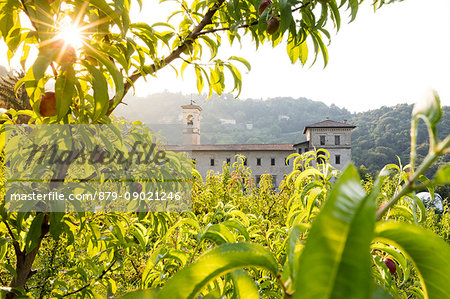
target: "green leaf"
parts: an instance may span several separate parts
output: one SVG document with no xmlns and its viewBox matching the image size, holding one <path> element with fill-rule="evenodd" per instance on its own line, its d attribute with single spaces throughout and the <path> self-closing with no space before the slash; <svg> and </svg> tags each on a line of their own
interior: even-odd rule
<svg viewBox="0 0 450 299">
<path fill-rule="evenodd" d="M 26 253 L 28 253 L 32 251 L 38 245 L 41 234 L 41 229 L 44 218 L 44 214 L 42 213 L 37 213 L 32 222 L 28 232 L 26 236 L 25 243 L 25 247 Z"/>
<path fill-rule="evenodd" d="M 142 276 L 142 280 L 141 287 L 147 287 L 147 286 L 149 282 L 149 275 L 153 268 L 163 259 L 164 259 L 168 252 L 169 251 L 165 248 L 160 248 L 156 250 L 155 251 L 148 260 L 144 269 Z"/>
<path fill-rule="evenodd" d="M 238 269 L 231 272 L 231 277 L 233 282 L 234 288 L 234 294 L 236 299 L 259 299 L 258 290 L 252 278 L 243 270 Z"/>
<path fill-rule="evenodd" d="M 323 175 L 320 171 L 314 168 L 310 168 L 301 172 L 297 178 L 296 179 L 295 184 L 295 188 L 298 189 L 299 189 L 302 182 L 309 176 L 315 176 L 322 177 Z"/>
<path fill-rule="evenodd" d="M 209 226 L 208 226 L 206 230 L 202 235 L 200 240 L 204 240 L 207 239 L 212 241 L 218 245 L 220 245 L 226 243 L 232 243 L 236 242 L 234 237 L 226 226 L 222 224 L 214 224 Z"/>
<path fill-rule="evenodd" d="M 60 121 L 63 117 L 67 115 L 68 112 L 73 101 L 73 95 L 75 91 L 74 80 L 75 82 L 75 73 L 73 67 L 69 66 L 57 79 L 55 83 L 55 92 L 57 111 L 57 121 Z"/>
<path fill-rule="evenodd" d="M 306 224 L 304 223 L 300 223 L 293 226 L 289 234 L 286 244 L 287 259 L 288 261 L 289 267 L 291 271 L 291 276 L 295 279 L 294 265 L 295 259 L 295 250 L 296 246 L 301 234 L 305 233 L 310 227 Z"/>
<path fill-rule="evenodd" d="M 294 298 L 365 298 L 369 297 L 372 280 L 370 267 L 371 261 L 369 250 L 374 228 L 375 210 L 375 196 L 366 196 L 360 182 L 357 171 L 354 166 L 350 164 L 344 172 L 332 190 L 322 210 L 312 225 L 308 239 L 300 257 L 296 273 Z"/>
<path fill-rule="evenodd" d="M 45 72 L 52 60 L 48 57 L 44 55 L 39 55 L 36 59 L 33 65 L 27 72 L 25 76 L 17 82 L 14 91 L 17 96 L 18 89 L 23 85 L 21 84 L 25 84 L 26 91 L 30 98 L 31 102 L 36 102 L 40 93 L 38 90 L 38 87 L 43 87 L 44 84 L 41 82 L 45 74 Z"/>
<path fill-rule="evenodd" d="M 328 63 L 328 52 L 326 47 L 324 43 L 323 42 L 321 34 L 318 32 L 313 32 L 315 31 L 311 32 L 311 36 L 313 37 L 314 44 L 318 43 L 316 44 L 319 46 L 321 53 L 322 51 L 322 55 L 324 62 L 324 67 L 326 67 Z"/>
<path fill-rule="evenodd" d="M 237 68 L 234 65 L 230 64 L 225 64 L 225 65 L 230 71 L 233 77 L 234 81 L 234 90 L 237 90 L 238 92 L 237 97 L 239 96 L 242 88 L 242 79 L 241 74 Z"/>
<path fill-rule="evenodd" d="M 63 226 L 61 223 L 61 221 L 65 214 L 64 212 L 51 212 L 50 215 L 50 233 L 55 240 L 57 240 L 60 238 L 59 237 L 63 231 Z"/>
<path fill-rule="evenodd" d="M 243 235 L 247 242 L 248 241 L 251 239 L 247 230 L 239 221 L 235 219 L 230 219 L 232 220 L 227 220 L 221 223 L 223 225 L 231 229 L 232 228 L 236 230 Z"/>
<path fill-rule="evenodd" d="M 351 18 L 350 22 L 352 22 L 356 17 L 358 10 L 359 3 L 357 2 L 360 0 L 349 0 L 348 5 L 348 6 L 351 10 Z"/>
<path fill-rule="evenodd" d="M 296 42 L 295 38 L 290 39 L 290 40 L 287 45 L 287 52 L 290 59 L 293 64 L 294 64 L 299 58 L 303 66 L 306 62 L 308 57 L 308 49 L 306 41 L 296 44 Z"/>
<path fill-rule="evenodd" d="M 204 85 L 203 77 L 201 73 L 200 67 L 196 65 L 195 67 L 195 71 L 197 80 L 197 89 L 200 95 L 203 89 Z"/>
<path fill-rule="evenodd" d="M 159 298 L 168 298 L 175 299 L 194 298 L 196 294 L 212 280 L 216 277 L 238 268 L 249 267 L 259 267 L 264 268 L 275 274 L 279 271 L 277 262 L 271 253 L 266 249 L 260 245 L 247 243 L 234 243 L 232 244 L 225 244 L 215 248 L 202 255 L 199 259 L 192 264 L 178 271 L 164 286 L 159 294 Z"/>
<path fill-rule="evenodd" d="M 338 9 L 337 5 L 335 1 L 331 1 L 330 0 L 329 5 L 331 12 L 331 16 L 333 19 L 335 23 L 337 31 L 339 31 L 341 22 L 340 13 Z"/>
<path fill-rule="evenodd" d="M 119 27 L 122 33 L 123 31 L 123 25 L 120 19 L 118 14 L 111 8 L 105 0 L 91 0 L 90 3 L 99 9 L 105 14 L 109 17 L 109 19 L 113 20 L 115 24 Z"/>
<path fill-rule="evenodd" d="M 286 0 L 281 0 L 279 1 L 280 9 L 280 18 L 281 22 L 280 23 L 280 32 L 283 33 L 288 29 L 290 25 L 293 20 L 290 1 Z"/>
<path fill-rule="evenodd" d="M 235 60 L 240 62 L 246 66 L 249 72 L 251 70 L 251 66 L 249 62 L 243 58 L 235 56 L 232 56 L 228 59 L 231 60 Z"/>
<path fill-rule="evenodd" d="M 218 51 L 218 47 L 215 41 L 212 40 L 212 39 L 205 35 L 203 35 L 199 37 L 202 39 L 203 39 L 208 46 L 210 50 L 211 54 L 210 60 L 211 60 L 216 56 Z"/>
<path fill-rule="evenodd" d="M 107 81 L 102 72 L 93 66 L 86 62 L 83 63 L 92 77 L 92 81 L 94 100 L 95 100 L 94 109 L 93 119 L 94 121 L 98 119 L 107 113 L 109 107 L 109 103 L 108 88 Z"/>
<path fill-rule="evenodd" d="M 450 298 L 450 246 L 435 234 L 419 226 L 407 223 L 389 222 L 381 222 L 376 225 L 375 234 L 376 238 L 385 243 L 392 245 L 400 250 L 407 255 L 415 266 L 419 274 L 423 287 L 426 298 Z"/>
<path fill-rule="evenodd" d="M 302 64 L 303 65 L 305 65 L 306 62 L 308 57 L 308 47 L 306 41 L 304 41 L 297 46 L 299 50 L 299 57 Z"/>
<path fill-rule="evenodd" d="M 298 60 L 299 56 L 299 49 L 297 46 L 296 48 L 295 39 L 290 39 L 287 44 L 287 52 L 292 64 L 293 64 Z"/>
<path fill-rule="evenodd" d="M 309 221 L 312 210 L 313 207 L 317 197 L 319 196 L 322 191 L 322 188 L 318 187 L 315 187 L 311 189 L 312 190 L 308 193 L 307 204 L 307 209 L 306 207 L 307 214 L 307 218 Z"/>
<path fill-rule="evenodd" d="M 11 5 L 8 4 L 10 3 L 1 3 L 0 6 L 2 13 L 0 16 L 0 30 L 1 36 L 5 39 L 10 31 L 14 26 L 14 20 L 13 16 L 14 16 Z"/>
<path fill-rule="evenodd" d="M 138 298 L 143 299 L 153 299 L 162 298 L 158 296 L 159 290 L 160 289 L 150 289 L 148 290 L 140 290 L 131 292 L 126 294 L 126 295 L 119 297 L 121 299 L 134 299 Z"/>
<path fill-rule="evenodd" d="M 147 244 L 147 240 L 144 234 L 144 232 L 142 228 L 138 225 L 142 225 L 140 223 L 136 223 L 134 226 L 130 227 L 130 232 L 136 239 L 142 247 L 144 249 Z"/>
<path fill-rule="evenodd" d="M 434 178 L 434 183 L 437 185 L 445 185 L 450 184 L 450 164 L 446 164 L 446 165 L 440 168 L 437 172 Z"/>
<path fill-rule="evenodd" d="M 214 69 L 210 68 L 210 83 L 215 92 L 219 95 L 221 95 L 223 90 L 222 86 L 221 77 L 221 73 L 219 69 L 217 68 Z"/>
<path fill-rule="evenodd" d="M 49 34 L 50 31 L 54 22 L 52 18 L 52 11 L 48 0 L 33 0 L 33 6 L 27 5 L 27 13 L 30 17 L 30 19 L 37 30 L 41 39 L 44 40 L 51 38 L 52 34 Z"/>
<path fill-rule="evenodd" d="M 124 87 L 123 78 L 122 74 L 118 71 L 117 67 L 106 57 L 97 51 L 92 49 L 87 49 L 86 54 L 91 56 L 95 58 L 100 62 L 107 68 L 113 79 L 115 86 L 116 92 L 115 99 L 115 103 L 113 104 L 117 105 L 122 99 L 123 94 L 124 96 Z"/>
<path fill-rule="evenodd" d="M 154 23 L 151 27 L 161 26 L 168 27 L 173 30 L 175 31 L 175 29 L 171 24 L 163 22 L 156 22 L 158 23 Z"/>
</svg>

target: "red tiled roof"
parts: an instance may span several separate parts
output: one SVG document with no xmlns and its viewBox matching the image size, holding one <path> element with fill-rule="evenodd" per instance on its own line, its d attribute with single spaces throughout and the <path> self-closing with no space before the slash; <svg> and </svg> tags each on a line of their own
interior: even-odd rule
<svg viewBox="0 0 450 299">
<path fill-rule="evenodd" d="M 172 151 L 293 151 L 294 149 L 293 144 L 224 144 L 220 145 L 194 145 L 190 146 L 182 145 L 166 145 L 166 149 Z"/>
</svg>

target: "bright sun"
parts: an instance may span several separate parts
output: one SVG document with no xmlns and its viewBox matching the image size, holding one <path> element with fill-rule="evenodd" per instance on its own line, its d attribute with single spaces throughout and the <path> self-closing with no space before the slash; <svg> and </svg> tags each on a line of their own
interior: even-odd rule
<svg viewBox="0 0 450 299">
<path fill-rule="evenodd" d="M 76 26 L 71 24 L 67 24 L 60 27 L 59 30 L 60 31 L 57 36 L 58 39 L 62 39 L 63 40 L 68 44 L 75 48 L 75 49 L 79 49 L 82 45 L 83 44 L 82 37 L 82 33 L 80 28 Z"/>
</svg>

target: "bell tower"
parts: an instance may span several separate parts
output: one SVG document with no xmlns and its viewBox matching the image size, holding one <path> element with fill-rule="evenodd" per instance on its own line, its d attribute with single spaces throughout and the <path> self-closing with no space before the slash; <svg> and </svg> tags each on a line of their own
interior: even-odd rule
<svg viewBox="0 0 450 299">
<path fill-rule="evenodd" d="M 202 110 L 201 106 L 196 105 L 191 101 L 190 105 L 185 105 L 181 106 L 183 110 L 183 145 L 200 145 L 200 113 Z"/>
</svg>

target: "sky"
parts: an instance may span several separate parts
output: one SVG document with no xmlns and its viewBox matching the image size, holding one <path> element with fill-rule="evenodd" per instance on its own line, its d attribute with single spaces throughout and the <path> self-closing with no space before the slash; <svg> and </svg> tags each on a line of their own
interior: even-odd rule
<svg viewBox="0 0 450 299">
<path fill-rule="evenodd" d="M 272 48 L 269 44 L 255 52 L 255 48 L 249 41 L 241 47 L 221 49 L 222 53 L 244 57 L 252 64 L 252 70 L 248 73 L 243 74 L 243 89 L 239 99 L 251 98 L 264 99 L 278 96 L 305 97 L 346 108 L 353 112 L 364 111 L 385 106 L 391 106 L 401 103 L 415 103 L 431 88 L 436 89 L 439 93 L 443 104 L 450 105 L 450 5 L 449 0 L 408 0 L 384 6 L 374 13 L 370 0 L 364 2 L 358 13 L 355 21 L 349 24 L 343 22 L 341 29 L 332 39 L 329 48 L 329 65 L 324 69 L 319 56 L 318 62 L 311 67 L 308 63 L 303 67 L 299 64 L 292 65 L 287 55 L 285 47 Z M 188 93 L 197 93 L 194 76 L 187 76 L 174 82 L 174 71 L 167 69 L 160 73 L 158 79 L 149 79 L 148 83 L 139 83 L 136 95 L 141 96 L 150 93 L 167 90 Z"/>
<path fill-rule="evenodd" d="M 310 66 L 310 61 L 303 67 L 299 63 L 292 65 L 288 57 L 284 46 L 273 48 L 267 45 L 256 50 L 249 37 L 242 45 L 224 46 L 220 49 L 220 55 L 225 58 L 234 55 L 246 58 L 252 64 L 252 70 L 247 73 L 243 67 L 243 89 L 239 98 L 244 99 L 249 98 L 264 99 L 289 96 L 295 98 L 303 97 L 347 108 L 353 112 L 365 111 L 383 106 L 391 106 L 401 103 L 413 103 L 420 99 L 430 87 L 437 90 L 444 105 L 450 105 L 450 18 L 448 14 L 450 10 L 450 0 L 409 0 L 384 6 L 375 13 L 370 5 L 371 0 L 367 0 L 361 7 L 354 22 L 346 25 L 345 11 L 342 15 L 343 23 L 339 32 L 333 35 L 329 49 L 329 62 L 327 67 L 323 68 L 320 55 L 315 65 Z M 160 71 L 157 78 L 149 77 L 147 81 L 140 80 L 136 86 L 136 97 L 164 91 L 197 94 L 194 73 L 187 71 L 184 80 L 176 77 L 173 70 L 167 68 Z M 165 16 L 171 11 L 171 4 L 162 3 L 156 10 L 156 1 L 146 1 L 142 12 L 133 11 L 132 20 L 150 22 L 164 21 Z M 6 53 L 4 43 L 0 50 L 0 64 L 6 65 Z M 232 87 L 233 83 L 229 80 L 228 87 Z"/>
</svg>

